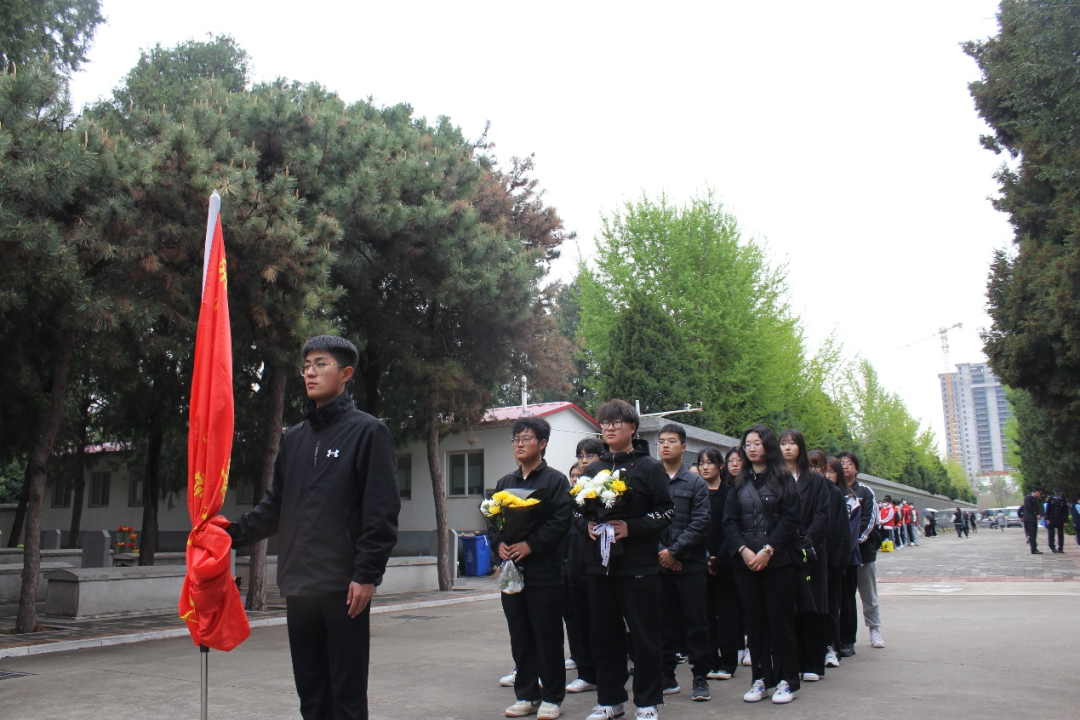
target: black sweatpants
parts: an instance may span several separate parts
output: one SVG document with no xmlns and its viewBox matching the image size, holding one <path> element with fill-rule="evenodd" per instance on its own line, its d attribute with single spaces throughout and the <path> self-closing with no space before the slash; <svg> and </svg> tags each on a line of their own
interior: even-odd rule
<svg viewBox="0 0 1080 720">
<path fill-rule="evenodd" d="M 353 619 L 347 615 L 346 591 L 324 595 L 286 598 L 287 626 L 296 689 L 300 700 L 300 712 L 304 720 L 368 720 L 367 696 L 370 635 L 370 607 Z"/>
<path fill-rule="evenodd" d="M 840 641 L 842 645 L 854 645 L 857 637 L 858 619 L 858 612 L 856 599 L 858 590 L 858 565 L 848 565 L 841 579 L 841 594 L 839 623 Z"/>
<path fill-rule="evenodd" d="M 830 622 L 830 615 L 816 612 L 804 612 L 798 614 L 795 619 L 795 624 L 798 641 L 799 653 L 799 664 L 801 672 L 811 672 L 823 677 L 825 670 L 825 662 L 827 627 Z"/>
<path fill-rule="evenodd" d="M 716 575 L 709 575 L 707 579 L 707 618 L 710 628 L 710 639 L 719 656 L 717 667 L 729 673 L 734 673 L 738 667 L 738 653 L 745 648 L 745 632 L 741 605 L 733 569 L 729 566 L 715 566 Z"/>
<path fill-rule="evenodd" d="M 826 628 L 826 645 L 831 647 L 838 652 L 841 643 L 840 622 L 843 591 L 843 579 L 845 571 L 845 567 L 830 567 L 828 577 L 828 596 L 829 616 Z"/>
<path fill-rule="evenodd" d="M 1026 535 L 1030 546 L 1030 550 L 1034 553 L 1037 549 L 1037 542 L 1038 526 L 1037 522 L 1032 522 L 1024 521 L 1023 525 L 1024 525 Z"/>
<path fill-rule="evenodd" d="M 626 626 L 633 639 L 634 676 L 633 680 L 634 702 L 637 707 L 658 706 L 663 702 L 661 669 L 662 665 L 661 639 L 662 635 L 657 576 L 653 575 L 637 576 L 619 576 L 591 574 L 587 577 L 592 626 L 591 631 L 592 648 L 597 670 L 597 702 L 601 705 L 623 704 L 628 698 L 625 686 L 629 675 L 627 667 Z"/>
<path fill-rule="evenodd" d="M 660 607 L 663 629 L 663 656 L 662 667 L 665 678 L 674 678 L 677 665 L 676 652 L 682 652 L 681 637 L 685 631 L 685 646 L 688 650 L 690 664 L 694 677 L 704 677 L 711 669 L 712 656 L 705 613 L 706 591 L 706 571 L 682 574 L 663 572 L 659 574 Z"/>
<path fill-rule="evenodd" d="M 500 594 L 510 636 L 512 654 L 517 670 L 514 687 L 517 700 L 535 701 L 540 700 L 560 705 L 565 697 L 566 678 L 560 586 L 526 586 L 523 591 L 515 594 Z"/>
<path fill-rule="evenodd" d="M 584 681 L 596 685 L 597 678 L 595 662 L 593 656 L 590 637 L 591 633 L 591 620 L 587 586 L 567 583 L 563 587 L 564 599 L 569 601 L 574 617 L 574 628 L 572 632 L 570 622 L 567 622 L 567 632 L 571 655 L 577 666 L 578 677 Z M 566 614 L 564 607 L 564 619 Z"/>
<path fill-rule="evenodd" d="M 763 679 L 766 687 L 774 687 L 782 680 L 786 680 L 793 692 L 800 687 L 798 648 L 795 626 L 796 574 L 794 566 L 790 564 L 776 569 L 770 568 L 756 572 L 736 568 L 735 573 L 747 624 L 753 679 Z"/>
</svg>

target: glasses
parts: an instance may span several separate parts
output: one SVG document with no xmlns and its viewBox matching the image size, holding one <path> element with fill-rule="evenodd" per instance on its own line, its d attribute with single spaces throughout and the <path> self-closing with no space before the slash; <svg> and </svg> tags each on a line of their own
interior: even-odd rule
<svg viewBox="0 0 1080 720">
<path fill-rule="evenodd" d="M 599 456 L 595 454 L 580 454 L 576 456 L 577 460 L 584 462 L 588 460 L 593 461 L 599 459 Z"/>
<path fill-rule="evenodd" d="M 743 450 L 748 451 L 752 449 L 762 448 L 764 443 L 758 442 L 753 443 L 747 443 L 743 445 Z"/>
<path fill-rule="evenodd" d="M 600 425 L 601 429 L 621 429 L 624 423 L 623 420 L 616 420 L 612 421 L 601 422 Z"/>
<path fill-rule="evenodd" d="M 319 361 L 314 363 L 305 363 L 298 367 L 298 369 L 302 377 L 306 376 L 313 368 L 316 375 L 321 375 L 329 366 L 334 365 L 339 366 L 341 364 L 323 361 Z"/>
<path fill-rule="evenodd" d="M 846 467 L 853 467 L 854 465 L 853 461 L 847 460 L 841 460 L 840 462 L 841 466 Z"/>
<path fill-rule="evenodd" d="M 534 436 L 526 436 L 517 436 L 512 438 L 510 442 L 512 446 L 524 446 L 528 444 L 532 441 L 536 439 Z"/>
</svg>

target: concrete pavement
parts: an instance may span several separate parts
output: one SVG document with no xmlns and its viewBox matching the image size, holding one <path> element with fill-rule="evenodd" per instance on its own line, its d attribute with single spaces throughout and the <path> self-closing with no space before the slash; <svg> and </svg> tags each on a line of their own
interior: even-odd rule
<svg viewBox="0 0 1080 720">
<path fill-rule="evenodd" d="M 1015 718 L 1020 715 L 1062 719 L 1076 714 L 1073 663 L 1080 640 L 1080 622 L 1076 612 L 1080 583 L 1073 579 L 1080 551 L 1069 537 L 1065 555 L 1027 556 L 1021 533 L 982 532 L 965 541 L 944 535 L 894 554 L 879 554 L 879 573 L 915 580 L 881 583 L 885 649 L 871 649 L 862 626 L 856 655 L 817 683 L 805 683 L 792 706 L 748 705 L 740 701 L 751 680 L 743 667 L 732 681 L 710 681 L 714 700 L 695 704 L 689 698 L 689 670 L 681 665 L 678 672 L 684 690 L 661 709 L 661 718 L 748 718 L 766 715 L 793 718 L 943 717 Z M 480 599 L 466 604 L 411 608 L 372 617 L 371 717 L 391 720 L 496 718 L 513 700 L 513 692 L 496 683 L 512 667 L 505 624 L 498 601 Z M 198 654 L 188 639 L 178 638 L 0 660 L 0 672 L 29 673 L 0 681 L 0 717 L 36 720 L 127 715 L 168 719 L 198 717 Z M 232 653 L 211 653 L 211 717 L 233 720 L 299 718 L 284 627 L 257 628 L 247 642 Z M 595 701 L 594 692 L 566 698 L 563 718 L 584 718 Z M 1001 577 L 1000 581 L 972 580 L 976 566 Z"/>
</svg>

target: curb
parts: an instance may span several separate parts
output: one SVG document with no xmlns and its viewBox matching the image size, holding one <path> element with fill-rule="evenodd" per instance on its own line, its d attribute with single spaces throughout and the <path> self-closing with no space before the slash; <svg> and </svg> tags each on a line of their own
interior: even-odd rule
<svg viewBox="0 0 1080 720">
<path fill-rule="evenodd" d="M 6 648 L 0 648 L 0 659 L 37 655 L 75 650 L 128 644 L 181 637 L 190 637 L 186 627 L 170 628 L 170 629 L 67 641 L 63 641 Z M 371 611 L 372 615 L 409 610 L 463 604 L 498 599 L 500 594 L 496 592 L 462 597 L 395 603 L 374 607 Z M 249 623 L 252 629 L 280 626 L 287 624 L 285 616 L 256 620 Z"/>
</svg>

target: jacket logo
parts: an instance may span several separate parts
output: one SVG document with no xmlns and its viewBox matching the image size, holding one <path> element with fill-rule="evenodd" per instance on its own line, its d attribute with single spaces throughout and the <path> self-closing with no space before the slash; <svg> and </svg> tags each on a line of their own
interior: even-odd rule
<svg viewBox="0 0 1080 720">
<path fill-rule="evenodd" d="M 336 458 L 339 457 L 339 450 L 328 450 L 327 453 L 327 458 L 332 457 Z"/>
</svg>

